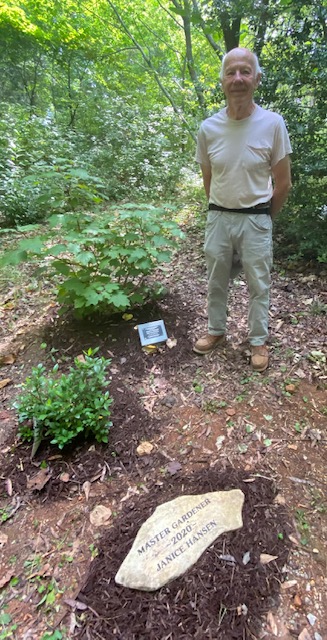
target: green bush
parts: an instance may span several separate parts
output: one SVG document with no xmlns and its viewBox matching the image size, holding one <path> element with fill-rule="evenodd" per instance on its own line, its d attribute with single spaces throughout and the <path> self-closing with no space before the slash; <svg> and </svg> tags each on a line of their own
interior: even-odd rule
<svg viewBox="0 0 327 640">
<path fill-rule="evenodd" d="M 106 368 L 111 362 L 101 357 L 95 357 L 97 350 L 89 349 L 83 359 L 75 358 L 74 367 L 70 368 L 68 374 L 63 374 L 58 378 L 58 363 L 54 366 L 51 373 L 47 374 L 45 366 L 40 364 L 32 369 L 32 373 L 21 386 L 22 391 L 15 402 L 14 407 L 18 413 L 19 429 L 19 435 L 23 440 L 34 441 L 32 456 L 34 455 L 41 441 L 50 438 L 51 444 L 57 445 L 61 449 L 68 444 L 77 436 L 82 434 L 86 437 L 94 436 L 97 442 L 108 442 L 109 427 L 113 424 L 109 421 L 112 399 L 107 389 Z"/>
<path fill-rule="evenodd" d="M 127 204 L 101 215 L 71 214 L 53 217 L 50 221 L 55 227 L 56 236 L 61 238 L 59 243 L 54 243 L 54 231 L 46 236 L 23 240 L 16 250 L 4 255 L 0 264 L 16 264 L 33 256 L 45 262 L 41 270 L 59 277 L 58 298 L 64 309 L 72 305 L 79 316 L 86 315 L 94 311 L 123 311 L 138 304 L 142 304 L 158 290 L 158 285 L 154 284 L 150 287 L 146 279 L 161 263 L 170 262 L 172 251 L 177 245 L 177 239 L 183 236 L 176 222 L 172 218 L 172 207 L 166 206 L 159 208 L 148 205 Z"/>
</svg>

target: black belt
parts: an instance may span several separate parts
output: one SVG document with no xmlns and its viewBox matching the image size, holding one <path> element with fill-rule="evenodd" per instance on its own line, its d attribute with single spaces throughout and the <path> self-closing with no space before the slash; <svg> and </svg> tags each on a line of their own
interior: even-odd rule
<svg viewBox="0 0 327 640">
<path fill-rule="evenodd" d="M 221 211 L 232 212 L 247 214 L 270 214 L 270 202 L 266 203 L 261 203 L 253 207 L 247 208 L 236 208 L 232 209 L 226 208 L 220 205 L 217 205 L 213 203 L 209 203 L 209 210 Z"/>
</svg>

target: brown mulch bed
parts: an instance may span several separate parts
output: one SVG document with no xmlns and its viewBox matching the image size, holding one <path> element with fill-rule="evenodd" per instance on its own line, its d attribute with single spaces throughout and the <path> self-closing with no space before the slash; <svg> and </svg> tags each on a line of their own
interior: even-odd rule
<svg viewBox="0 0 327 640">
<path fill-rule="evenodd" d="M 252 477 L 248 474 L 230 468 L 222 472 L 211 468 L 187 477 L 175 475 L 161 487 L 154 486 L 150 494 L 135 501 L 118 516 L 113 527 L 104 535 L 99 545 L 100 553 L 93 563 L 88 580 L 78 599 L 89 607 L 78 636 L 82 640 L 101 638 L 127 640 L 206 640 L 243 640 L 254 638 L 260 627 L 260 618 L 273 606 L 277 604 L 283 568 L 287 560 L 290 547 L 288 536 L 291 529 L 285 507 L 273 503 L 277 492 L 272 480 L 264 477 Z M 153 593 L 130 590 L 115 584 L 114 577 L 129 550 L 140 527 L 151 514 L 156 506 L 183 494 L 197 494 L 239 487 L 245 494 L 243 513 L 243 528 L 220 537 L 184 575 Z M 277 556 L 276 560 L 264 565 L 259 560 L 261 552 Z"/>
</svg>

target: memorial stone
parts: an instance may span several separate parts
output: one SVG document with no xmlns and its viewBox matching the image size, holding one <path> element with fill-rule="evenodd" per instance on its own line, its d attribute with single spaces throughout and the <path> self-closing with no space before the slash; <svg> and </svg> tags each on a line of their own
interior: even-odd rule
<svg viewBox="0 0 327 640">
<path fill-rule="evenodd" d="M 209 492 L 205 494 L 181 496 L 157 507 L 152 515 L 141 527 L 135 539 L 132 547 L 116 575 L 115 580 L 117 584 L 134 589 L 149 591 L 154 591 L 181 575 L 198 560 L 202 554 L 222 533 L 240 528 L 243 524 L 242 517 L 242 508 L 244 500 L 244 493 L 238 489 L 228 491 Z"/>
</svg>

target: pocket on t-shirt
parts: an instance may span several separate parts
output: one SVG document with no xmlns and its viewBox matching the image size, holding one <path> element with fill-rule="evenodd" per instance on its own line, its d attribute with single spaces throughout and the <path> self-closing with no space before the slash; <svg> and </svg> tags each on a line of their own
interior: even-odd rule
<svg viewBox="0 0 327 640">
<path fill-rule="evenodd" d="M 247 144 L 247 149 L 250 153 L 253 159 L 257 162 L 262 162 L 271 164 L 270 163 L 271 151 L 270 147 L 266 146 L 252 145 Z"/>
</svg>

